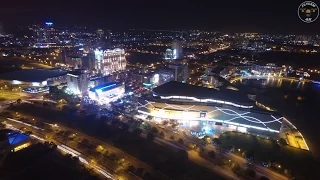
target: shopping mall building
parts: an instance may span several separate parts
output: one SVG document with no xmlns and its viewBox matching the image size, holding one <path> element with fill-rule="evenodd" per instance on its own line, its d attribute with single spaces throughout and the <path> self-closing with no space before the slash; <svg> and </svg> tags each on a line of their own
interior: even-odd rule
<svg viewBox="0 0 320 180">
<path fill-rule="evenodd" d="M 124 83 L 116 82 L 108 82 L 110 83 L 103 84 L 90 89 L 88 95 L 89 93 L 89 98 L 98 102 L 101 104 L 108 104 L 108 103 L 116 100 L 123 96 L 125 92 L 125 87 Z"/>
<path fill-rule="evenodd" d="M 255 101 L 248 98 L 248 95 L 241 92 L 226 89 L 222 90 L 211 89 L 173 81 L 172 81 L 153 89 L 153 95 L 139 100 L 138 112 L 142 114 L 149 115 L 156 119 L 171 119 L 176 120 L 180 123 L 191 123 L 196 121 L 203 122 L 217 126 L 222 126 L 226 128 L 230 131 L 237 131 L 244 132 L 269 138 L 277 138 L 281 130 L 283 117 L 277 113 L 260 109 L 255 106 Z"/>
</svg>

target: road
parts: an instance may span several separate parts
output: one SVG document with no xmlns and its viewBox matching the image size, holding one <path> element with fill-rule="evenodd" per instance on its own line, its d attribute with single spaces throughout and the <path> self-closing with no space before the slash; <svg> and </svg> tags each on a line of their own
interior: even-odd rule
<svg viewBox="0 0 320 180">
<path fill-rule="evenodd" d="M 94 142 L 101 145 L 118 156 L 128 161 L 136 167 L 140 167 L 150 172 L 154 172 L 152 174 L 163 179 L 170 179 L 160 172 L 154 170 L 148 165 L 144 163 L 132 156 L 126 153 L 119 149 L 112 146 L 111 142 L 107 142 L 87 135 L 74 129 L 71 129 L 67 127 L 63 126 L 59 124 L 59 130 L 64 131 L 69 131 L 76 134 L 77 137 L 81 137 L 83 139 L 88 139 L 90 143 Z M 235 179 L 233 180 L 239 179 L 231 172 L 221 169 L 223 168 L 212 166 L 209 161 L 199 156 L 191 156 L 190 160 L 196 164 L 202 166 L 227 179 Z M 86 152 L 79 148 L 75 142 L 69 141 L 67 142 L 60 138 L 55 137 L 52 139 L 47 139 L 55 142 L 59 142 L 67 145 L 83 154 L 86 154 Z M 155 142 L 161 145 L 166 145 L 175 146 L 176 149 L 180 147 L 176 146 L 168 140 L 164 140 L 157 137 L 156 138 Z M 34 128 L 32 132 L 37 132 L 39 136 L 45 136 L 53 132 L 51 131 L 47 131 L 44 127 L 44 131 L 39 130 Z M 20 128 L 22 127 L 31 128 L 23 124 L 19 124 L 11 122 Z M 31 120 L 35 117 L 23 115 L 22 116 Z M 105 168 L 111 170 L 113 168 Z M 128 176 L 130 175 L 125 175 Z M 132 179 L 134 178 L 129 178 Z"/>
<path fill-rule="evenodd" d="M 214 146 L 210 144 L 211 145 L 204 145 L 199 143 L 199 139 L 196 139 L 192 137 L 188 136 L 184 133 L 177 134 L 172 131 L 166 128 L 162 130 L 164 130 L 167 136 L 167 137 L 174 136 L 175 136 L 175 139 L 183 138 L 184 144 L 195 144 L 199 147 L 203 148 L 206 152 L 213 151 L 215 151 L 216 155 L 222 157 L 223 157 L 237 163 L 242 167 L 246 167 L 254 170 L 257 174 L 257 176 L 263 176 L 267 177 L 272 180 L 287 180 L 289 179 L 285 176 L 260 165 L 255 164 L 251 163 L 250 165 L 246 159 L 229 152 L 220 151 Z M 194 163 L 198 163 L 200 162 L 202 163 L 198 165 L 201 165 L 207 168 L 209 162 L 211 167 L 218 167 L 213 162 L 209 161 L 204 158 L 200 159 L 201 158 L 200 156 L 195 154 L 196 153 L 189 153 L 190 160 L 193 160 Z M 208 168 L 215 172 L 220 172 L 221 175 L 222 170 L 218 168 L 214 169 L 212 168 Z M 231 172 L 225 170 L 224 175 L 225 173 L 224 177 L 226 177 L 228 173 L 232 178 Z M 153 122 L 148 122 L 153 125 L 151 126 L 157 127 L 157 125 Z M 168 145 L 172 145 L 172 143 L 168 143 Z M 168 138 L 167 141 L 171 141 Z M 161 140 L 163 141 L 165 140 L 160 139 Z M 159 140 L 159 139 L 158 137 L 157 140 Z"/>
<path fill-rule="evenodd" d="M 136 158 L 126 153 L 120 149 L 116 148 L 113 145 L 112 147 L 112 142 L 105 141 L 105 140 L 103 141 L 97 138 L 89 136 L 79 131 L 63 126 L 59 125 L 59 127 L 63 130 L 68 130 L 68 131 L 77 133 L 77 136 L 90 140 L 92 142 L 96 142 L 96 143 L 101 145 L 110 151 L 116 154 L 117 156 L 122 158 L 128 161 L 136 167 L 144 168 L 145 169 L 150 172 L 154 172 L 156 176 L 162 179 L 169 179 L 167 176 L 162 173 L 158 171 L 156 171 L 150 166 Z"/>
<path fill-rule="evenodd" d="M 255 164 L 249 165 L 248 164 L 247 160 L 234 154 L 218 151 L 214 146 L 210 145 L 204 146 L 200 144 L 198 140 L 192 138 L 184 134 L 177 134 L 167 129 L 162 129 L 166 132 L 167 136 L 173 135 L 177 138 L 175 139 L 182 138 L 185 144 L 195 144 L 207 151 L 211 151 L 211 150 L 215 151 L 217 155 L 233 161 L 237 163 L 242 167 L 246 167 L 250 166 L 250 168 L 256 171 L 257 175 L 268 177 L 270 179 L 288 180 L 288 178 L 269 169 Z M 88 139 L 91 143 L 99 144 L 106 148 L 109 151 L 115 153 L 119 157 L 123 158 L 128 161 L 136 167 L 140 167 L 145 169 L 150 172 L 155 172 L 158 177 L 164 177 L 161 179 L 170 179 L 160 172 L 156 172 L 148 165 L 134 157 L 128 154 L 117 148 L 113 147 L 112 142 L 103 141 L 94 137 L 89 136 L 80 132 L 76 130 L 72 129 L 59 125 L 60 130 L 65 131 L 69 131 L 77 134 L 77 136 L 83 139 Z M 240 179 L 235 176 L 232 172 L 221 168 L 222 167 L 217 166 L 212 162 L 194 153 L 189 151 L 188 154 L 191 161 L 212 171 L 228 179 Z M 182 148 L 172 143 L 171 143 L 169 139 L 161 139 L 156 136 L 155 141 L 157 143 L 163 145 L 171 146 L 175 148 Z M 68 143 L 71 147 L 82 152 L 77 146 L 77 143 Z M 31 119 L 34 118 L 30 116 L 27 118 Z M 154 122 L 154 126 L 156 126 Z"/>
<path fill-rule="evenodd" d="M 289 179 L 285 176 L 271 170 L 267 168 L 253 163 L 249 164 L 247 160 L 242 157 L 236 155 L 232 153 L 228 152 L 219 151 L 217 148 L 212 145 L 210 145 L 202 146 L 201 144 L 197 143 L 197 145 L 203 147 L 204 150 L 207 151 L 215 151 L 217 155 L 223 157 L 239 164 L 241 168 L 242 167 L 246 167 L 252 169 L 256 171 L 257 175 L 268 177 L 269 179 L 276 180 L 287 180 Z M 191 139 L 187 137 L 183 139 L 185 140 L 183 141 L 189 142 L 195 144 L 195 141 L 189 140 Z"/>
<path fill-rule="evenodd" d="M 111 153 L 113 153 L 118 157 L 127 161 L 135 167 L 138 168 L 142 168 L 146 171 L 155 176 L 159 178 L 164 180 L 169 179 L 167 176 L 162 173 L 158 171 L 155 171 L 152 167 L 132 156 L 126 153 L 119 149 L 112 146 L 111 142 L 103 141 L 94 137 L 89 136 L 83 133 L 73 129 L 60 125 L 58 125 L 59 131 L 68 131 L 74 133 L 77 137 L 81 139 L 85 139 L 89 140 L 90 143 L 100 145 L 104 147 L 106 149 Z M 44 139 L 46 139 L 49 141 L 54 141 L 65 144 L 78 151 L 88 156 L 88 157 L 92 157 L 83 149 L 79 148 L 78 143 L 74 141 L 70 140 L 66 141 L 66 138 L 63 138 L 55 136 L 51 136 L 51 138 L 49 138 L 49 134 L 53 134 L 52 130 L 43 129 L 45 130 L 43 131 L 42 131 L 38 129 L 32 129 L 32 132 L 42 137 L 48 136 Z M 114 171 L 113 173 L 117 173 L 113 170 L 115 169 L 124 173 L 124 171 L 122 171 L 121 167 L 117 166 L 113 166 L 110 163 L 107 165 L 111 167 L 105 167 L 105 168 Z M 26 128 L 30 129 L 30 126 L 13 122 L 11 122 L 11 124 L 18 127 L 19 128 Z M 137 177 L 130 173 L 125 173 L 126 177 L 130 177 L 127 179 L 142 179 Z M 23 117 L 30 119 L 33 119 L 34 117 L 24 115 Z"/>
<path fill-rule="evenodd" d="M 194 151 L 188 151 L 182 147 L 178 146 L 173 143 L 171 143 L 167 138 L 166 140 L 156 137 L 154 140 L 155 143 L 162 145 L 166 144 L 164 145 L 172 146 L 179 149 L 186 150 L 188 153 L 188 159 L 192 162 L 200 166 L 204 167 L 221 176 L 231 180 L 239 180 L 240 178 L 238 177 L 233 173 L 232 172 L 215 165 L 213 163 L 206 159 L 200 156 L 199 156 L 198 152 Z M 141 136 L 145 136 L 146 138 L 146 134 Z"/>
<path fill-rule="evenodd" d="M 195 144 L 200 147 L 201 147 L 206 151 L 215 151 L 216 155 L 222 157 L 223 157 L 239 164 L 241 168 L 242 167 L 246 167 L 255 170 L 258 176 L 264 176 L 270 178 L 268 179 L 277 180 L 288 180 L 288 178 L 287 177 L 283 175 L 273 171 L 265 167 L 252 163 L 249 164 L 247 160 L 245 158 L 238 156 L 233 153 L 221 151 L 219 150 L 214 146 L 210 144 L 205 146 L 201 144 L 196 140 L 194 140 L 188 136 L 184 134 L 183 138 L 184 142 L 191 144 Z"/>
<path fill-rule="evenodd" d="M 104 140 L 99 139 L 88 135 L 74 129 L 71 129 L 60 124 L 59 123 L 58 127 L 60 131 L 69 131 L 73 133 L 76 133 L 78 138 L 83 139 L 88 139 L 90 143 L 100 145 L 104 147 L 106 149 L 111 153 L 113 153 L 118 157 L 127 161 L 131 164 L 136 168 L 143 168 L 144 172 L 148 172 L 152 175 L 159 178 L 165 180 L 170 178 L 168 177 L 159 171 L 154 170 L 152 167 L 136 158 L 113 146 L 112 142 Z M 69 141 L 67 142 L 60 138 L 54 135 L 54 139 L 49 139 L 49 135 L 47 139 L 53 141 L 59 141 L 70 146 L 80 152 L 84 154 L 86 154 L 87 153 L 80 149 L 79 150 L 78 143 L 76 142 Z M 52 134 L 52 130 L 43 129 L 45 130 L 42 133 L 40 130 L 41 136 L 44 136 L 50 134 Z M 16 101 L 8 101 L 0 104 L 0 108 L 3 108 L 7 106 L 11 103 Z M 36 119 L 38 118 L 27 115 L 23 115 L 23 117 L 31 120 L 32 119 Z M 127 173 L 127 177 L 130 177 L 130 179 L 138 179 L 135 177 L 131 177 L 135 175 Z M 30 128 L 29 126 L 21 126 L 24 124 L 19 124 L 19 126 Z M 31 103 L 27 100 L 23 100 L 24 103 Z M 37 131 L 39 134 L 39 130 L 33 129 L 32 132 L 33 132 Z M 40 100 L 42 99 L 38 99 L 36 100 Z M 41 120 L 41 122 L 45 122 L 43 121 Z"/>
<path fill-rule="evenodd" d="M 57 140 L 52 140 L 51 142 L 55 143 L 57 145 L 57 149 L 58 149 L 64 153 L 69 154 L 70 154 L 75 157 L 78 157 L 80 162 L 97 172 L 100 177 L 104 179 L 109 179 L 116 180 L 119 178 L 117 178 L 111 173 L 110 173 L 102 167 L 98 165 L 90 163 L 89 162 L 88 160 L 91 159 L 86 155 L 82 154 L 79 152 L 65 145 L 61 142 Z M 30 137 L 37 140 L 41 142 L 45 142 L 45 137 L 44 132 L 40 132 L 44 130 L 38 127 L 33 127 L 32 125 L 28 124 L 23 124 L 8 120 L 4 122 L 8 128 L 19 131 L 24 132 L 30 129 L 31 129 L 35 130 L 33 131 L 34 133 L 30 135 Z"/>
</svg>

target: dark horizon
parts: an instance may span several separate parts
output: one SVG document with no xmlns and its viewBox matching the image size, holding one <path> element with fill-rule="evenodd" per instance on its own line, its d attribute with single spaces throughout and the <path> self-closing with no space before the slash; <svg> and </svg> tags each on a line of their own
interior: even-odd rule
<svg viewBox="0 0 320 180">
<path fill-rule="evenodd" d="M 2 22 L 6 31 L 10 31 L 15 29 L 21 25 L 25 26 L 34 23 L 38 23 L 46 21 L 52 21 L 57 26 L 89 26 L 94 28 L 119 29 L 170 29 L 174 30 L 193 29 L 202 29 L 232 32 L 294 33 L 317 33 L 320 29 L 320 19 L 312 23 L 308 24 L 301 21 L 297 14 L 298 7 L 302 1 L 300 0 L 290 1 L 290 4 L 273 0 L 266 2 L 243 1 L 245 2 L 234 1 L 212 2 L 196 1 L 196 3 L 177 1 L 173 2 L 167 1 L 154 2 L 142 1 L 137 2 L 123 1 L 112 2 L 94 1 L 90 1 L 90 3 L 82 3 L 78 1 L 72 1 L 61 3 L 51 1 L 45 4 L 39 2 L 35 3 L 18 0 L 13 3 L 9 2 L 5 2 L 0 8 L 0 22 Z"/>
</svg>

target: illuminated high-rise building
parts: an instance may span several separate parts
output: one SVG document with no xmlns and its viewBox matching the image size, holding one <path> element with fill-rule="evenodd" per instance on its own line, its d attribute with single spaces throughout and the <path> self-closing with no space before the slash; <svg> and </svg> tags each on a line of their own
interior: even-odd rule
<svg viewBox="0 0 320 180">
<path fill-rule="evenodd" d="M 178 81 L 181 82 L 186 83 L 188 78 L 188 65 L 186 64 L 172 64 L 168 66 L 170 67 L 168 68 L 173 69 L 174 75 L 174 81 Z"/>
<path fill-rule="evenodd" d="M 111 73 L 119 71 L 122 71 L 126 69 L 126 64 L 125 53 L 124 49 L 121 49 L 117 48 L 112 50 L 111 49 L 103 50 L 105 51 L 99 50 L 95 50 L 95 61 L 96 59 L 95 65 L 95 69 L 96 69 L 98 73 L 105 75 L 111 74 Z"/>
<path fill-rule="evenodd" d="M 176 40 L 172 42 L 172 48 L 171 46 L 172 51 L 173 59 L 176 59 L 183 58 L 183 54 L 182 43 L 179 41 Z"/>
<path fill-rule="evenodd" d="M 102 29 L 98 29 L 96 32 L 98 38 L 103 38 L 104 36 L 104 31 Z"/>
<path fill-rule="evenodd" d="M 53 23 L 51 22 L 45 22 L 45 24 L 43 25 L 33 25 L 31 28 L 32 31 L 33 29 L 33 34 L 35 42 L 36 43 L 52 43 L 53 41 L 53 37 L 52 35 L 54 31 L 55 31 L 53 27 Z"/>
<path fill-rule="evenodd" d="M 84 68 L 88 70 L 90 72 L 92 72 L 94 70 L 95 62 L 95 56 L 93 52 L 89 52 L 87 53 L 83 53 L 82 62 L 82 68 Z"/>
<path fill-rule="evenodd" d="M 106 34 L 105 39 L 106 37 L 105 42 L 105 47 L 107 48 L 111 48 L 112 46 L 112 39 L 111 34 L 112 36 L 111 30 L 107 30 L 105 36 Z"/>
<path fill-rule="evenodd" d="M 172 49 L 168 49 L 170 48 L 166 49 L 165 56 L 164 54 L 164 59 L 168 60 L 172 60 L 173 58 L 173 53 Z"/>
<path fill-rule="evenodd" d="M 98 29 L 96 32 L 97 40 L 97 45 L 100 47 L 104 47 L 105 45 L 104 31 L 102 29 Z"/>
</svg>

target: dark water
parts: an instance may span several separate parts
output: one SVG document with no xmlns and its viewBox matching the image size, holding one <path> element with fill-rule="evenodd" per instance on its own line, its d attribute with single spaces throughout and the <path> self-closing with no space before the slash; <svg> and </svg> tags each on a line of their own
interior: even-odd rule
<svg viewBox="0 0 320 180">
<path fill-rule="evenodd" d="M 312 68 L 316 68 L 316 69 L 320 67 L 319 59 L 320 57 L 320 53 L 313 54 L 297 53 L 283 52 L 279 51 L 277 52 L 268 52 L 260 53 L 256 58 L 260 60 L 263 60 L 267 62 L 271 62 L 276 63 L 280 65 L 284 64 L 293 66 L 294 67 Z"/>
<path fill-rule="evenodd" d="M 310 149 L 316 156 L 320 156 L 320 138 L 318 138 L 320 135 L 319 127 L 320 125 L 320 118 L 319 114 L 320 110 L 320 84 L 318 84 L 287 80 L 280 80 L 276 79 L 262 80 L 251 79 L 249 80 L 244 80 L 236 82 L 235 85 L 239 87 L 245 87 L 254 89 L 258 90 L 257 93 L 257 101 L 258 101 L 270 107 L 283 114 L 288 120 L 294 124 L 303 135 Z"/>
<path fill-rule="evenodd" d="M 299 91 L 307 93 L 319 93 L 320 95 L 320 84 L 304 82 L 296 81 L 292 80 L 278 79 L 271 78 L 267 79 L 262 79 L 256 80 L 258 79 L 252 79 L 242 80 L 235 83 L 237 85 L 243 85 L 255 88 L 263 89 L 278 88 L 276 89 L 287 90 L 292 90 Z"/>
</svg>

